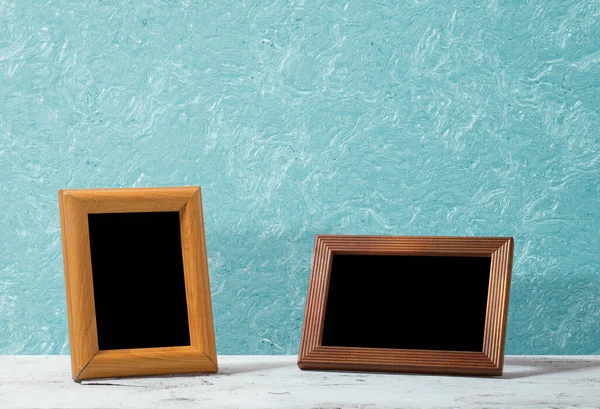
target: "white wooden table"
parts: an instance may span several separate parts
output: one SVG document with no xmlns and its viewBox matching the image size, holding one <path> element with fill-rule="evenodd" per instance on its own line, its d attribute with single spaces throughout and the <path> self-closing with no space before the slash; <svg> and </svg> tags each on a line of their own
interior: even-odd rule
<svg viewBox="0 0 600 409">
<path fill-rule="evenodd" d="M 0 356 L 0 408 L 261 408 L 312 408 L 506 408 L 600 408 L 600 356 L 546 357 L 506 357 L 504 376 L 491 378 L 365 373 L 301 371 L 296 367 L 296 356 L 219 356 L 219 374 L 134 378 L 106 379 L 76 383 L 70 379 L 70 358 L 66 356 Z"/>
</svg>

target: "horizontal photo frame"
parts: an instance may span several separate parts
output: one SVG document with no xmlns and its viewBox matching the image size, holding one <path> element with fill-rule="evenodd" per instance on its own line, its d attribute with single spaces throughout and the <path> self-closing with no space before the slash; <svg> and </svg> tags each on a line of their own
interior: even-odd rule
<svg viewBox="0 0 600 409">
<path fill-rule="evenodd" d="M 501 375 L 503 371 L 504 352 L 514 241 L 509 237 L 423 237 L 318 235 L 315 242 L 298 363 L 302 370 L 320 370 L 369 371 L 469 375 Z"/>
</svg>

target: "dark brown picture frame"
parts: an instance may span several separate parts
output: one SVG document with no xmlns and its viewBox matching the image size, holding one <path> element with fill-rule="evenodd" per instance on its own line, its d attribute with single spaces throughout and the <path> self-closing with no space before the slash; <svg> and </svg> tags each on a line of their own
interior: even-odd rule
<svg viewBox="0 0 600 409">
<path fill-rule="evenodd" d="M 371 371 L 471 375 L 503 375 L 504 352 L 514 241 L 511 237 L 426 237 L 318 235 L 315 241 L 312 269 L 309 284 L 298 364 L 301 369 Z M 483 344 L 483 350 L 479 352 L 409 349 L 395 349 L 323 346 L 322 341 L 333 254 L 367 255 L 444 256 L 469 257 L 491 257 L 491 263 Z"/>
</svg>

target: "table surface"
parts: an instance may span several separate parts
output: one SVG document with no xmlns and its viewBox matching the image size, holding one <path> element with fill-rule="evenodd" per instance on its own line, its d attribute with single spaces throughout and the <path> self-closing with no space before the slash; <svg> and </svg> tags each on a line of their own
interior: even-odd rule
<svg viewBox="0 0 600 409">
<path fill-rule="evenodd" d="M 275 408 L 369 408 L 373 409 L 394 408 L 600 408 L 600 356 L 510 356 L 505 358 L 505 368 L 503 377 L 470 377 L 346 372 L 302 371 L 296 367 L 296 356 L 219 356 L 219 373 L 93 380 L 75 384 L 70 377 L 70 358 L 66 356 L 0 356 L 0 408 L 258 408 L 262 409 Z"/>
</svg>

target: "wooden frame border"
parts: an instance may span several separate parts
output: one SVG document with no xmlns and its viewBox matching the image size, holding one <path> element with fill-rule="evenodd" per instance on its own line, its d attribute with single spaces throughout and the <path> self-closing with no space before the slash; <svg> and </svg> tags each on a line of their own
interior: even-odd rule
<svg viewBox="0 0 600 409">
<path fill-rule="evenodd" d="M 503 369 L 506 329 L 514 240 L 509 237 L 425 237 L 317 235 L 315 242 L 312 269 L 309 284 L 298 364 L 301 369 L 377 371 L 473 375 L 502 375 Z M 390 349 L 322 346 L 322 337 L 332 259 L 333 254 L 447 256 L 491 256 L 491 267 L 483 348 L 482 352 L 443 351 L 425 350 Z"/>
<path fill-rule="evenodd" d="M 62 236 L 72 371 L 74 381 L 96 378 L 200 372 L 216 372 L 218 368 L 214 332 L 209 278 L 200 187 L 178 187 L 174 188 L 143 188 L 64 190 L 58 191 Z M 89 235 L 88 214 L 94 213 L 157 212 L 160 211 L 179 211 L 190 338 L 191 346 L 111 350 L 99 350 L 96 323 Z"/>
</svg>

